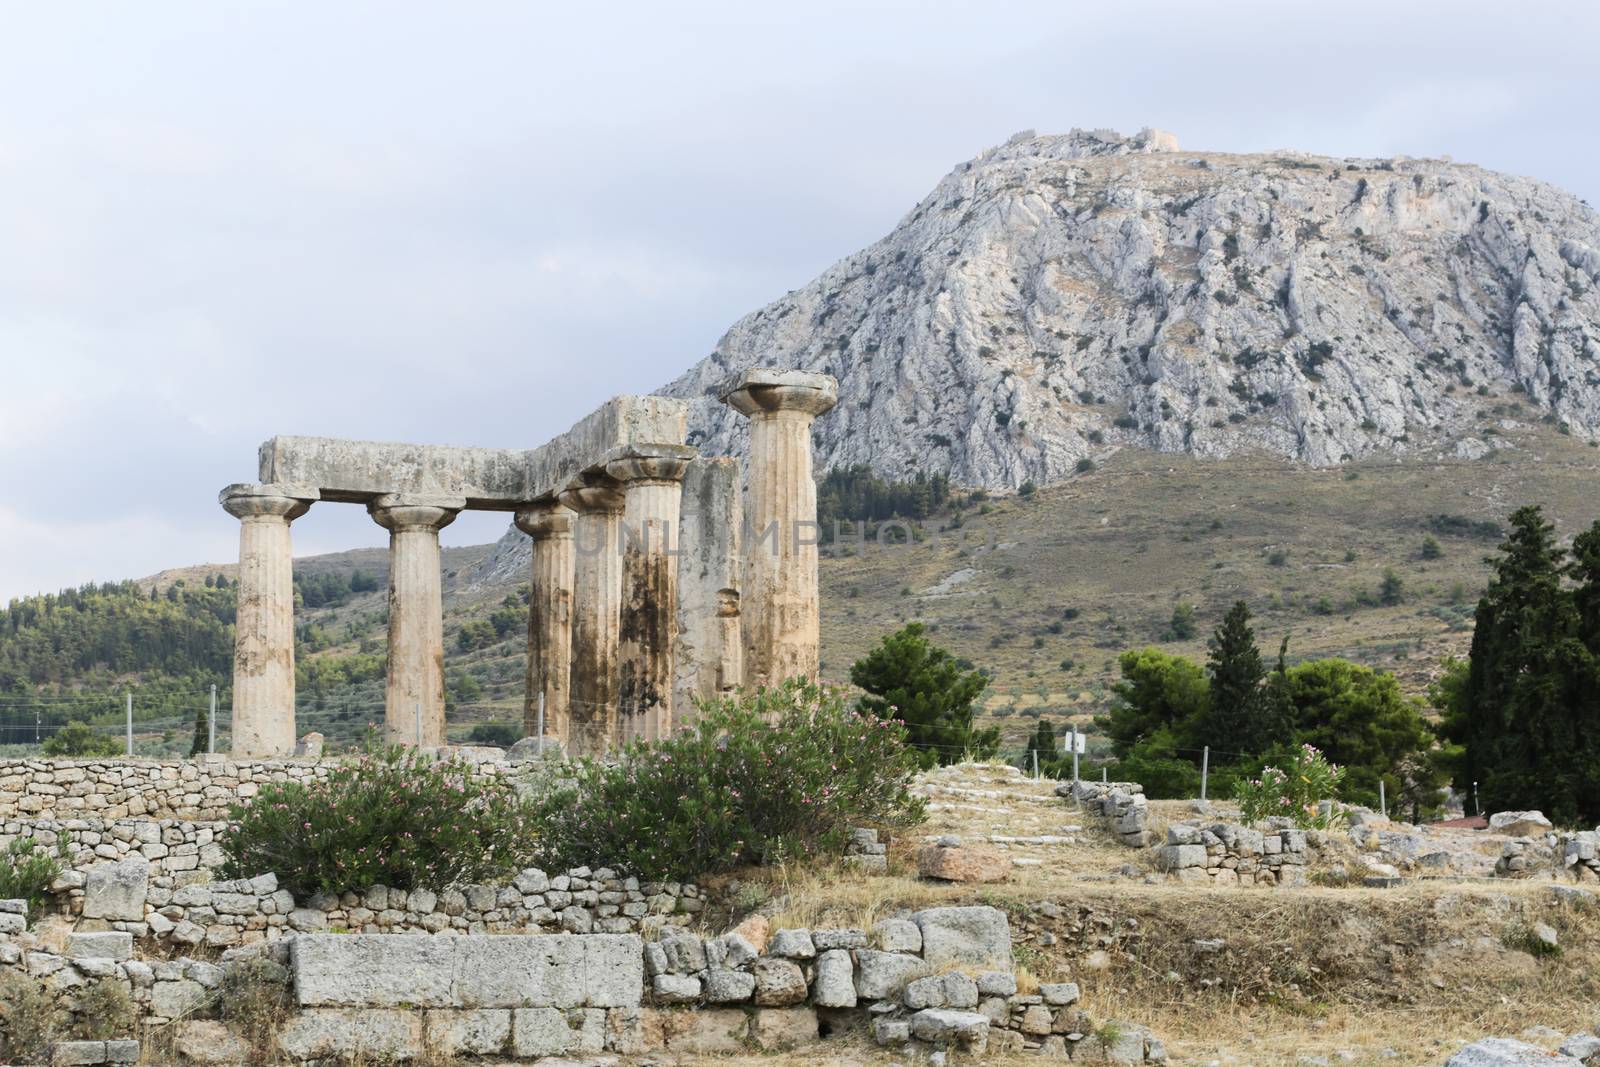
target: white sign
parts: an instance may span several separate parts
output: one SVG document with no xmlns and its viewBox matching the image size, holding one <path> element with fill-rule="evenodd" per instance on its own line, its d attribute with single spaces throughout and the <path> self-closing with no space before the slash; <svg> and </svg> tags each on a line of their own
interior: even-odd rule
<svg viewBox="0 0 1600 1067">
<path fill-rule="evenodd" d="M 1086 735 L 1079 733 L 1074 729 L 1068 732 L 1065 738 L 1066 744 L 1065 751 L 1069 753 L 1086 754 Z"/>
</svg>

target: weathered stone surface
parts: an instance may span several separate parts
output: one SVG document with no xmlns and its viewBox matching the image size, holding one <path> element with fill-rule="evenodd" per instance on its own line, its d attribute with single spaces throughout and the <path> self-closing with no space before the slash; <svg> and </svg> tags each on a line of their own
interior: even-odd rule
<svg viewBox="0 0 1600 1067">
<path fill-rule="evenodd" d="M 764 957 L 755 962 L 753 971 L 756 982 L 755 1003 L 761 1006 L 780 1007 L 798 1004 L 804 1001 L 807 995 L 807 986 L 804 974 L 798 964 L 786 959 Z"/>
<path fill-rule="evenodd" d="M 291 943 L 291 961 L 298 1004 L 304 1007 L 449 1007 L 454 1004 L 453 989 L 456 958 L 454 939 L 415 935 L 358 935 L 302 934 Z"/>
<path fill-rule="evenodd" d="M 1069 1006 L 1076 1003 L 1080 997 L 1080 991 L 1077 983 L 1042 983 L 1039 988 L 1039 994 L 1046 1004 L 1053 1006 Z"/>
<path fill-rule="evenodd" d="M 843 949 L 834 949 L 822 953 L 817 957 L 812 988 L 812 1001 L 815 1006 L 827 1008 L 849 1008 L 857 1006 L 857 995 L 854 983 L 854 970 L 850 952 Z"/>
<path fill-rule="evenodd" d="M 286 436 L 274 437 L 260 446 L 261 481 L 298 484 L 317 488 L 322 500 L 364 503 L 383 493 L 438 494 L 463 497 L 471 508 L 509 511 L 522 504 L 548 497 L 566 487 L 578 473 L 602 462 L 613 449 L 632 444 L 682 444 L 685 436 L 685 406 L 682 401 L 656 396 L 617 396 L 544 445 L 530 450 L 467 448 Z"/>
<path fill-rule="evenodd" d="M 878 1000 L 898 997 L 908 979 L 926 972 L 927 968 L 921 958 L 911 955 L 866 949 L 856 951 L 857 966 L 855 980 L 857 996 L 867 1000 Z"/>
<path fill-rule="evenodd" d="M 237 1066 L 251 1062 L 255 1052 L 249 1044 L 220 1021 L 190 1019 L 174 1023 L 174 1047 L 182 1059 L 195 1063 Z"/>
<path fill-rule="evenodd" d="M 816 1012 L 810 1007 L 791 1007 L 787 1008 L 765 1008 L 756 1012 L 751 1024 L 751 1038 L 756 1045 L 767 1050 L 779 1050 L 795 1048 L 816 1041 L 819 1035 L 819 1027 Z"/>
<path fill-rule="evenodd" d="M 931 1009 L 916 1012 L 910 1019 L 910 1029 L 913 1036 L 937 1045 L 955 1044 L 974 1052 L 981 1052 L 985 1048 L 990 1025 L 987 1017 L 977 1013 Z"/>
<path fill-rule="evenodd" d="M 674 722 L 688 724 L 698 715 L 693 701 L 719 698 L 733 692 L 743 679 L 743 646 L 740 635 L 741 583 L 742 472 L 736 458 L 701 456 L 689 464 L 682 483 L 679 533 L 677 634 L 673 652 Z"/>
<path fill-rule="evenodd" d="M 352 1057 L 360 1055 L 401 1060 L 417 1058 L 423 1051 L 422 1015 L 415 1011 L 382 1009 L 310 1009 L 291 1016 L 278 1028 L 278 1045 L 290 1057 L 300 1060 L 331 1057 Z"/>
<path fill-rule="evenodd" d="M 151 1009 L 154 1014 L 169 1019 L 182 1018 L 200 1009 L 206 1003 L 207 995 L 206 988 L 193 980 L 184 980 L 158 982 L 151 988 Z"/>
<path fill-rule="evenodd" d="M 76 932 L 69 935 L 67 941 L 66 954 L 77 959 L 93 958 L 97 959 L 126 960 L 131 958 L 133 951 L 133 938 L 131 933 L 116 931 L 100 932 Z"/>
<path fill-rule="evenodd" d="M 1489 818 L 1489 827 L 1491 831 L 1513 837 L 1540 837 L 1554 829 L 1551 823 L 1540 811 L 1509 811 L 1494 813 Z"/>
<path fill-rule="evenodd" d="M 770 955 L 794 959 L 809 959 L 815 957 L 817 950 L 813 943 L 810 931 L 803 929 L 780 930 L 773 934 L 767 950 Z"/>
<path fill-rule="evenodd" d="M 703 1011 L 676 1013 L 662 1020 L 662 1028 L 666 1047 L 675 1052 L 710 1054 L 745 1051 L 745 1042 L 750 1032 L 750 1019 L 743 1011 L 732 1009 L 713 1009 Z"/>
<path fill-rule="evenodd" d="M 424 1035 L 428 1048 L 444 1056 L 497 1055 L 504 1051 L 510 1040 L 512 1024 L 512 1012 L 506 1009 L 427 1010 L 424 1016 Z"/>
<path fill-rule="evenodd" d="M 88 870 L 84 887 L 83 916 L 111 921 L 142 921 L 144 917 L 149 875 L 149 863 L 143 856 L 135 855 L 115 863 L 96 865 Z"/>
<path fill-rule="evenodd" d="M 706 999 L 711 1003 L 734 1003 L 748 1000 L 754 993 L 756 981 L 755 976 L 747 972 L 731 970 L 723 968 L 712 968 L 707 971 L 703 982 Z"/>
<path fill-rule="evenodd" d="M 657 1004 L 689 1004 L 698 1002 L 702 993 L 702 984 L 700 979 L 692 976 L 667 973 L 655 976 L 652 980 L 652 997 Z"/>
<path fill-rule="evenodd" d="M 934 844 L 921 847 L 917 854 L 918 874 L 925 878 L 964 883 L 987 883 L 1005 881 L 1009 876 L 1011 867 L 1010 858 L 999 850 L 985 846 L 971 845 L 947 847 Z"/>
<path fill-rule="evenodd" d="M 1446 1067 L 1569 1067 L 1577 1067 L 1578 1061 L 1517 1040 L 1504 1038 L 1488 1038 L 1469 1045 L 1446 1060 Z"/>
<path fill-rule="evenodd" d="M 913 917 L 923 935 L 922 958 L 930 970 L 965 967 L 1010 971 L 1014 969 L 1008 922 L 1004 913 L 995 908 L 984 906 L 935 908 L 916 913 Z"/>
<path fill-rule="evenodd" d="M 533 1057 L 557 1055 L 573 1052 L 600 1051 L 605 1037 L 606 1017 L 604 1012 L 592 1009 L 563 1010 L 549 1007 L 514 1009 L 512 1028 L 512 1054 L 519 1057 Z"/>
<path fill-rule="evenodd" d="M 888 952 L 901 952 L 920 953 L 922 946 L 922 937 L 920 929 L 914 922 L 906 919 L 884 919 L 875 924 L 873 930 L 876 943 L 879 948 Z"/>
</svg>

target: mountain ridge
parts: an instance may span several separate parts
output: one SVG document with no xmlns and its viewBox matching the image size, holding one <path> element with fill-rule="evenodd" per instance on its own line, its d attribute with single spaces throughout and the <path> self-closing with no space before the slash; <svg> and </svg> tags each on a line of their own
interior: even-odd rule
<svg viewBox="0 0 1600 1067">
<path fill-rule="evenodd" d="M 1549 184 L 1442 159 L 1338 159 L 1290 151 L 1262 154 L 1184 152 L 1168 132 L 1075 131 L 1045 138 L 1026 131 L 956 167 L 884 237 L 732 326 L 709 356 L 660 391 L 692 400 L 691 441 L 709 452 L 739 453 L 746 439 L 742 421 L 714 399 L 727 377 L 753 365 L 774 365 L 831 373 L 840 380 L 840 406 L 816 423 L 818 470 L 864 463 L 890 477 L 940 469 L 958 484 L 1002 489 L 1061 481 L 1125 446 L 1220 457 L 1254 449 L 1323 467 L 1379 454 L 1483 456 L 1499 445 L 1484 425 L 1496 391 L 1518 391 L 1567 431 L 1593 441 L 1600 422 L 1600 218 L 1582 202 Z"/>
</svg>

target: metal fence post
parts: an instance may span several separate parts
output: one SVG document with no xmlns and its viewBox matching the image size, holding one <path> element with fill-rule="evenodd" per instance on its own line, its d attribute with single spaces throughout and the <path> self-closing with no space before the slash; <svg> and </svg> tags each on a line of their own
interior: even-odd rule
<svg viewBox="0 0 1600 1067">
<path fill-rule="evenodd" d="M 1380 814 L 1387 820 L 1386 791 L 1384 779 L 1380 778 L 1379 782 L 1380 804 Z"/>
<path fill-rule="evenodd" d="M 1200 793 L 1200 798 L 1202 801 L 1207 799 L 1208 774 L 1209 766 L 1209 745 L 1203 746 Z"/>
<path fill-rule="evenodd" d="M 207 754 L 215 754 L 216 747 L 217 686 L 213 684 L 210 688 L 209 710 L 208 717 L 208 737 Z"/>
<path fill-rule="evenodd" d="M 132 696 L 130 688 L 126 693 L 126 756 L 131 758 L 134 752 Z"/>
</svg>

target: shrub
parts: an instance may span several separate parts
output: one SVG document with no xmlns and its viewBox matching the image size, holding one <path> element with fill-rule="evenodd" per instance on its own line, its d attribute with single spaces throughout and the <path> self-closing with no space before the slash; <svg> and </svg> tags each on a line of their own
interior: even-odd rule
<svg viewBox="0 0 1600 1067">
<path fill-rule="evenodd" d="M 1197 632 L 1197 625 L 1195 609 L 1191 603 L 1183 602 L 1174 607 L 1169 623 L 1168 638 L 1172 640 L 1186 640 L 1194 637 Z"/>
<path fill-rule="evenodd" d="M 1421 559 L 1432 560 L 1440 558 L 1443 554 L 1440 542 L 1433 535 L 1425 535 L 1420 551 Z"/>
<path fill-rule="evenodd" d="M 62 1033 L 66 1019 L 54 995 L 37 979 L 25 976 L 18 971 L 0 971 L 0 1063 L 43 1063 L 48 1061 L 51 1045 Z"/>
<path fill-rule="evenodd" d="M 487 721 L 475 724 L 469 734 L 468 739 L 472 744 L 509 747 L 521 739 L 523 735 L 520 725 L 495 721 Z"/>
<path fill-rule="evenodd" d="M 1378 599 L 1381 604 L 1387 606 L 1393 606 L 1402 603 L 1404 599 L 1404 580 L 1391 568 L 1384 571 L 1378 594 Z"/>
<path fill-rule="evenodd" d="M 700 706 L 698 721 L 657 742 L 629 744 L 611 766 L 586 759 L 575 764 L 576 783 L 547 795 L 538 806 L 544 834 L 539 859 L 552 870 L 599 863 L 650 878 L 686 879 L 751 864 L 769 864 L 795 857 L 842 850 L 854 825 L 908 825 L 922 817 L 922 802 L 908 791 L 919 764 L 901 723 L 850 710 L 843 691 L 796 679 Z"/>
<path fill-rule="evenodd" d="M 468 882 L 485 882 L 514 872 L 532 862 L 537 828 L 532 805 L 519 799 L 511 782 L 474 778 L 472 765 L 457 759 L 438 761 L 409 749 L 388 746 L 339 765 L 322 781 L 266 784 L 251 802 L 234 805 L 228 817 L 234 825 L 223 839 L 226 878 L 273 873 L 296 896 L 354 890 L 373 885 L 441 889 Z"/>
<path fill-rule="evenodd" d="M 54 851 L 47 850 L 33 837 L 19 837 L 12 840 L 0 854 L 0 899 L 22 899 L 28 902 L 30 910 L 37 908 L 43 901 L 49 885 L 62 874 L 71 858 L 69 835 L 61 833 Z"/>
<path fill-rule="evenodd" d="M 78 996 L 75 1007 L 78 1021 L 74 1029 L 76 1037 L 83 1040 L 109 1040 L 133 1037 L 136 1027 L 137 1011 L 127 984 L 111 978 L 103 978 L 94 981 Z"/>
<path fill-rule="evenodd" d="M 1325 813 L 1320 809 L 1321 801 L 1335 799 L 1344 773 L 1343 769 L 1327 761 L 1319 750 L 1308 744 L 1295 749 L 1284 770 L 1274 766 L 1265 766 L 1259 777 L 1238 781 L 1235 796 L 1246 824 L 1253 824 L 1274 816 L 1289 816 L 1298 827 L 1324 829 L 1332 825 L 1337 813 L 1331 809 Z"/>
<path fill-rule="evenodd" d="M 1084 457 L 1079 459 L 1075 465 L 1076 473 L 1083 474 L 1091 473 L 1096 469 L 1096 465 L 1092 458 L 1088 457 Z"/>
<path fill-rule="evenodd" d="M 97 732 L 88 724 L 81 722 L 70 722 L 60 727 L 53 735 L 44 740 L 42 747 L 45 756 L 58 757 L 111 756 L 123 754 L 124 744 L 115 737 Z"/>
</svg>

